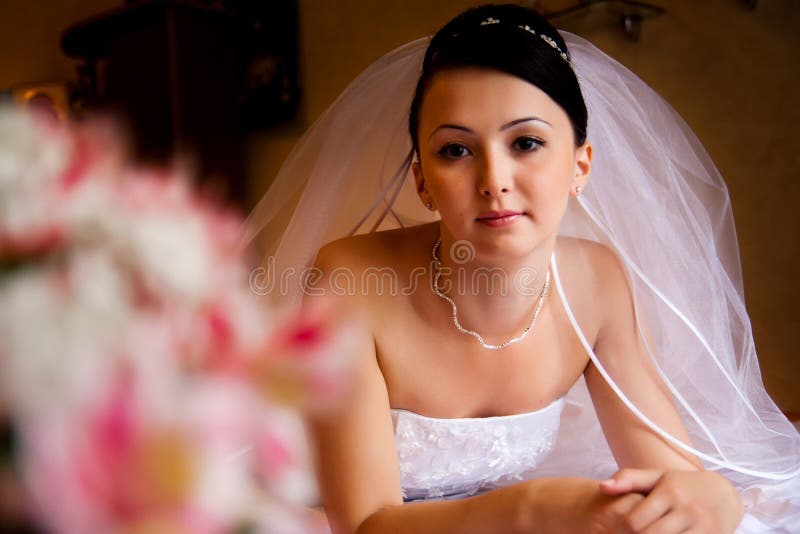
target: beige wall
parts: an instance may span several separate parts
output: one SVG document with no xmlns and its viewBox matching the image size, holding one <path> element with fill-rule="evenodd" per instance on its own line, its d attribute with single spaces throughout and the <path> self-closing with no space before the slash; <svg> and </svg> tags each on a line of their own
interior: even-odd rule
<svg viewBox="0 0 800 534">
<path fill-rule="evenodd" d="M 593 18 L 564 20 L 563 26 L 588 38 L 634 71 L 672 103 L 700 137 L 728 183 L 737 222 L 747 298 L 765 383 L 778 404 L 785 410 L 800 411 L 800 369 L 795 341 L 800 328 L 800 280 L 799 219 L 794 205 L 800 195 L 800 146 L 796 133 L 800 118 L 800 74 L 795 66 L 800 49 L 800 2 L 793 0 L 760 0 L 757 11 L 744 10 L 738 0 L 651 0 L 667 7 L 668 14 L 645 21 L 642 39 L 636 44 L 625 39 L 614 26 L 597 27 L 598 13 Z M 254 197 L 260 196 L 301 131 L 316 118 L 358 72 L 391 48 L 434 31 L 462 8 L 482 2 L 462 0 L 300 0 L 301 77 L 304 93 L 301 116 L 290 124 L 252 138 L 249 148 Z M 0 18 L 0 89 L 14 82 L 70 78 L 70 63 L 57 52 L 58 34 L 68 22 L 121 2 L 106 0 L 40 1 L 6 0 Z M 567 0 L 539 0 L 546 8 L 573 4 Z"/>
</svg>

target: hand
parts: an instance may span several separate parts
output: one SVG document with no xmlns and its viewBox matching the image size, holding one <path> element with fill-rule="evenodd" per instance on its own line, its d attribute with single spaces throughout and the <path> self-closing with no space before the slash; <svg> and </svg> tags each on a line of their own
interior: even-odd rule
<svg viewBox="0 0 800 534">
<path fill-rule="evenodd" d="M 627 514 L 626 525 L 632 532 L 651 534 L 686 532 L 718 533 L 725 534 L 734 532 L 743 517 L 743 507 L 740 497 L 730 482 L 718 474 L 707 471 L 667 471 L 643 469 L 621 469 L 609 480 L 601 482 L 599 488 L 603 494 L 616 496 L 634 493 L 647 496 Z"/>
<path fill-rule="evenodd" d="M 574 532 L 589 534 L 616 534 L 629 531 L 626 524 L 628 514 L 646 498 L 637 492 L 624 492 L 620 495 L 611 495 L 601 492 L 595 480 L 573 477 L 558 477 L 532 480 L 514 487 L 522 490 L 521 498 L 515 498 L 518 517 L 522 518 L 518 531 L 551 533 Z"/>
</svg>

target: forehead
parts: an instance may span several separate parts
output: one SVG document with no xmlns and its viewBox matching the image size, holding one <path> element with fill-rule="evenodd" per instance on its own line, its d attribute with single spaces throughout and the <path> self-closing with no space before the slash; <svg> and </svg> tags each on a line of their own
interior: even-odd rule
<svg viewBox="0 0 800 534">
<path fill-rule="evenodd" d="M 569 127 L 569 120 L 564 110 L 543 91 L 536 86 L 518 77 L 496 70 L 471 67 L 445 70 L 435 74 L 428 85 L 420 109 L 420 131 L 434 128 L 442 123 L 454 123 L 469 126 L 485 126 L 490 127 L 494 124 L 503 124 L 521 117 L 536 116 L 548 121 L 555 127 Z"/>
</svg>

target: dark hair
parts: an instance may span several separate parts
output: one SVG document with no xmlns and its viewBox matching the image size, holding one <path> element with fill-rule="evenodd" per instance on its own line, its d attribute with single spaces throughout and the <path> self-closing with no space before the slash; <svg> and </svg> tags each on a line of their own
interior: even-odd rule
<svg viewBox="0 0 800 534">
<path fill-rule="evenodd" d="M 506 4 L 478 6 L 465 11 L 450 21 L 434 35 L 426 51 L 422 70 L 410 109 L 409 130 L 414 150 L 418 153 L 419 112 L 424 94 L 433 76 L 439 72 L 461 67 L 483 67 L 507 73 L 522 79 L 538 87 L 564 109 L 572 125 L 576 146 L 582 146 L 586 140 L 587 111 L 577 78 L 569 62 L 562 57 L 559 51 L 540 36 L 545 35 L 554 41 L 562 52 L 569 56 L 566 44 L 555 28 L 535 11 L 518 5 Z"/>
</svg>

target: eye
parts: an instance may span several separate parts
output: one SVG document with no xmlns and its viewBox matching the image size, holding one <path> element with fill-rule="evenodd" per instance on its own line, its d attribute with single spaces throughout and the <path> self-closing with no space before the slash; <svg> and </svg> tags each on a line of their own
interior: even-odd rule
<svg viewBox="0 0 800 534">
<path fill-rule="evenodd" d="M 445 146 L 440 150 L 439 150 L 438 154 L 448 159 L 459 159 L 469 155 L 469 151 L 466 146 L 459 144 L 453 143 Z"/>
<path fill-rule="evenodd" d="M 544 145 L 544 142 L 532 137 L 527 136 L 523 136 L 514 140 L 513 144 L 513 148 L 518 151 L 523 152 L 531 152 L 536 150 L 540 147 Z"/>
</svg>

